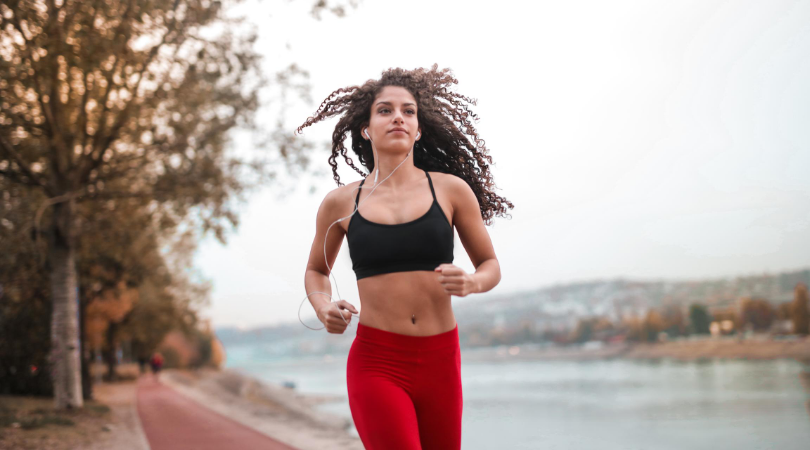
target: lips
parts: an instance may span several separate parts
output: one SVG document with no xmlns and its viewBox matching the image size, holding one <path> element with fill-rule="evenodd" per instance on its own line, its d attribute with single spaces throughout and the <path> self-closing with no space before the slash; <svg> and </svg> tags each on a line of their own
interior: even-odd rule
<svg viewBox="0 0 810 450">
<path fill-rule="evenodd" d="M 395 128 L 391 130 L 387 133 L 391 133 L 399 131 L 407 134 L 407 131 L 405 129 L 401 128 Z"/>
</svg>

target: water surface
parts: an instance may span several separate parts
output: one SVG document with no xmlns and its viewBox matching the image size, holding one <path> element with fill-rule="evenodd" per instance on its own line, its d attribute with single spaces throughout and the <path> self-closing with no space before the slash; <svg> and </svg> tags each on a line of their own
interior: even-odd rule
<svg viewBox="0 0 810 450">
<path fill-rule="evenodd" d="M 462 448 L 471 450 L 499 448 L 520 449 L 596 449 L 607 450 L 756 449 L 805 450 L 810 447 L 810 396 L 801 383 L 801 373 L 810 371 L 810 365 L 787 359 L 766 361 L 712 360 L 698 362 L 621 360 L 587 361 L 525 361 L 491 362 L 465 361 L 462 349 L 462 381 L 464 396 L 462 427 Z M 341 401 L 320 405 L 319 409 L 350 417 L 346 389 L 346 355 L 294 358 L 265 358 L 257 346 L 228 347 L 228 367 L 239 369 L 262 380 L 278 383 L 292 380 L 300 393 L 340 395 Z"/>
</svg>

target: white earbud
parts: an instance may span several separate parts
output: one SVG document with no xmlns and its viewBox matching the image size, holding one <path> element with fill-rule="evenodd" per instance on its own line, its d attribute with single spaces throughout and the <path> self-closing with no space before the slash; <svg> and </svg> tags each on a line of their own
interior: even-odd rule
<svg viewBox="0 0 810 450">
<path fill-rule="evenodd" d="M 364 128 L 364 133 L 370 141 L 370 136 L 369 136 L 367 128 L 365 130 Z"/>
<path fill-rule="evenodd" d="M 420 133 L 419 131 L 416 137 L 416 139 L 419 139 L 421 135 L 421 131 Z"/>
</svg>

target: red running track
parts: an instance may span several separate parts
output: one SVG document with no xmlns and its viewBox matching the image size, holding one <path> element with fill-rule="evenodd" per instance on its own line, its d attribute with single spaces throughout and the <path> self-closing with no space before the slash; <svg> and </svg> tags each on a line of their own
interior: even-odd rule
<svg viewBox="0 0 810 450">
<path fill-rule="evenodd" d="M 149 377 L 142 377 L 137 383 L 137 410 L 146 436 L 152 450 L 260 449 L 275 450 L 297 450 L 217 413 L 193 401 Z"/>
</svg>

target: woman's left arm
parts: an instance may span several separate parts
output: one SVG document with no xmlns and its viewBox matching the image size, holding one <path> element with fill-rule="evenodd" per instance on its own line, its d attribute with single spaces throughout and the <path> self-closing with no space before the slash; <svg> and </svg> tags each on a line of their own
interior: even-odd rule
<svg viewBox="0 0 810 450">
<path fill-rule="evenodd" d="M 476 269 L 475 273 L 469 274 L 457 266 L 448 263 L 442 264 L 433 271 L 439 274 L 438 279 L 448 294 L 463 297 L 472 293 L 487 292 L 496 286 L 501 279 L 500 268 L 490 237 L 484 224 L 477 198 L 468 184 L 462 179 L 453 175 L 447 175 L 445 184 L 450 192 L 453 210 L 453 222 L 466 251 Z"/>
</svg>

